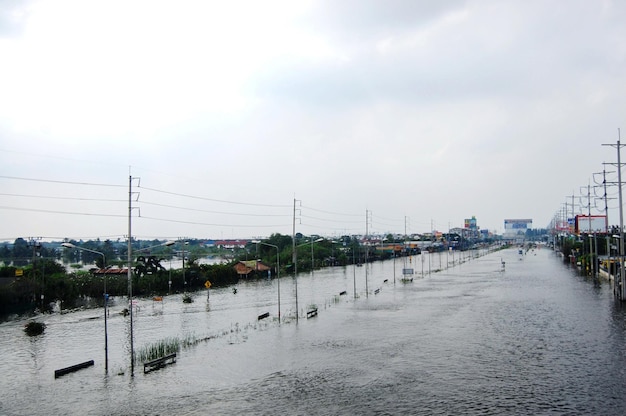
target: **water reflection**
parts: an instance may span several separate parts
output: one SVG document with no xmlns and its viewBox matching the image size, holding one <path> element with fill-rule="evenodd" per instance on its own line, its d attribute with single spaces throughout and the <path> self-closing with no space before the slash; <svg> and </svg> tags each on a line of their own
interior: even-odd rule
<svg viewBox="0 0 626 416">
<path fill-rule="evenodd" d="M 113 303 L 109 323 L 110 375 L 104 377 L 101 315 L 97 309 L 44 317 L 48 328 L 41 337 L 25 338 L 19 321 L 0 324 L 2 371 L 0 414 L 25 414 L 319 414 L 624 414 L 626 407 L 625 307 L 614 301 L 609 283 L 580 276 L 545 249 L 520 260 L 515 249 L 466 261 L 437 273 L 431 271 L 438 262 L 437 254 L 425 263 L 425 276 L 406 284 L 392 282 L 403 266 L 400 262 L 373 263 L 363 267 L 325 269 L 302 275 L 298 281 L 299 306 L 306 317 L 306 306 L 317 305 L 319 316 L 296 323 L 293 278 L 281 278 L 282 326 L 277 322 L 277 289 L 275 280 L 242 281 L 234 294 L 232 288 L 212 289 L 208 304 L 206 290 L 193 294 L 194 303 L 184 304 L 181 295 L 164 296 L 162 303 L 141 298 L 135 318 L 135 349 L 170 336 L 195 340 L 194 346 L 181 350 L 176 364 L 146 375 L 138 368 L 132 378 L 129 374 L 128 318 L 120 314 L 124 301 Z M 54 381 L 52 374 L 55 369 L 93 358 L 97 365 Z M 365 297 L 365 270 L 367 266 L 370 295 Z M 270 317 L 259 321 L 258 316 L 268 311 Z M 421 266 L 420 256 L 411 262 Z"/>
</svg>

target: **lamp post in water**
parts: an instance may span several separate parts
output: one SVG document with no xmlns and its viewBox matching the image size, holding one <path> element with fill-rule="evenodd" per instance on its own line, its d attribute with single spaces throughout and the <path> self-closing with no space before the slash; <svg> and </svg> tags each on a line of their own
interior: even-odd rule
<svg viewBox="0 0 626 416">
<path fill-rule="evenodd" d="M 277 252 L 277 284 L 278 300 L 277 298 L 278 304 L 278 319 L 280 325 L 281 316 L 280 293 L 280 259 L 279 246 L 275 245 L 261 241 L 252 241 L 255 243 L 275 248 Z"/>
<path fill-rule="evenodd" d="M 127 273 L 128 277 L 128 290 L 129 314 L 130 344 L 131 376 L 134 377 L 134 365 L 135 361 L 134 348 L 133 304 L 132 285 L 132 240 L 129 232 L 128 247 L 128 269 Z M 164 246 L 170 246 L 176 243 L 173 241 L 168 241 L 164 243 L 135 250 L 137 253 L 148 251 L 153 248 Z M 129 216 L 129 231 L 130 229 L 130 214 Z"/>
<path fill-rule="evenodd" d="M 106 270 L 104 270 L 106 267 L 106 257 L 104 253 L 94 250 L 78 246 L 68 242 L 66 242 L 61 244 L 62 247 L 70 249 L 76 249 L 81 251 L 85 251 L 100 255 L 102 256 L 103 261 L 104 279 L 103 277 L 104 285 L 104 294 L 103 292 L 104 300 L 104 335 L 105 339 L 104 343 L 105 349 L 105 373 L 109 374 L 108 373 L 108 332 L 107 325 L 108 305 L 107 282 Z"/>
<path fill-rule="evenodd" d="M 293 251 L 292 255 L 294 266 L 295 292 L 296 312 L 296 320 L 300 319 L 299 318 L 298 304 L 297 281 L 297 248 L 305 245 L 310 244 L 324 240 L 323 238 L 320 238 L 316 240 L 311 240 L 305 243 L 299 245 L 295 245 L 295 238 L 293 241 Z"/>
</svg>

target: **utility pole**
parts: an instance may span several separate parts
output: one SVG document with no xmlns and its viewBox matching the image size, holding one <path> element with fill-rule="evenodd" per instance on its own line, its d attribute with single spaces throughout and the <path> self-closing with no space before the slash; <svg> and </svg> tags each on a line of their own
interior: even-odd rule
<svg viewBox="0 0 626 416">
<path fill-rule="evenodd" d="M 368 253 L 369 249 L 368 242 L 369 222 L 369 218 L 370 212 L 366 208 L 366 229 L 364 245 L 365 247 L 365 280 L 366 298 L 368 298 Z"/>
<path fill-rule="evenodd" d="M 128 211 L 128 232 L 127 255 L 127 260 L 128 264 L 127 268 L 128 290 L 129 314 L 129 326 L 130 332 L 129 336 L 130 340 L 130 353 L 131 377 L 134 377 L 134 345 L 133 322 L 132 274 L 132 219 L 132 183 L 133 179 L 132 175 L 129 175 L 129 188 Z"/>
<path fill-rule="evenodd" d="M 572 192 L 571 199 L 571 207 L 572 205 L 571 217 L 572 221 L 575 221 L 575 215 L 576 217 L 575 210 L 575 206 L 576 208 L 575 201 L 575 196 L 574 192 Z M 569 228 L 569 220 L 568 213 L 567 209 L 569 205 L 566 199 L 565 206 L 565 216 L 564 220 L 568 225 Z M 566 197 L 569 198 L 569 196 Z M 571 230 L 572 229 L 568 230 L 571 231 Z"/>
<path fill-rule="evenodd" d="M 603 176 L 602 183 L 603 193 L 602 197 L 597 199 L 604 199 L 605 227 L 606 251 L 608 261 L 607 266 L 610 270 L 610 260 L 611 256 L 610 247 L 610 243 L 608 211 L 608 199 L 606 173 L 615 173 L 614 171 L 608 172 L 604 168 L 603 171 L 593 174 L 596 175 L 602 174 Z M 600 187 L 599 185 L 594 187 L 595 190 Z M 597 183 L 594 178 L 594 183 Z"/>
<path fill-rule="evenodd" d="M 296 321 L 298 321 L 299 317 L 298 297 L 297 276 L 297 259 L 296 234 L 295 230 L 296 226 L 296 203 L 299 201 L 294 198 L 293 207 L 293 218 L 292 241 L 292 260 L 294 268 L 295 297 Z"/>
<path fill-rule="evenodd" d="M 591 266 L 590 272 L 592 276 L 595 276 L 594 254 L 593 247 L 593 243 L 591 237 L 592 230 L 591 213 L 591 187 L 589 181 L 587 187 L 587 201 L 585 205 L 583 205 L 581 200 L 581 207 L 586 207 L 588 212 L 588 219 L 587 242 L 589 246 L 589 258 L 590 258 L 589 262 Z M 581 193 L 581 197 L 582 199 L 582 191 Z"/>
<path fill-rule="evenodd" d="M 40 242 L 42 239 L 42 237 L 28 237 L 28 243 L 32 248 L 33 251 L 31 263 L 32 262 L 33 279 L 36 279 L 36 275 L 35 270 L 36 259 L 39 253 L 38 253 L 42 246 Z M 41 292 L 40 290 L 41 311 L 43 312 L 45 284 L 44 277 L 44 273 L 42 269 L 41 280 Z"/>
<path fill-rule="evenodd" d="M 618 281 L 614 282 L 614 293 L 622 302 L 626 296 L 624 284 L 625 277 L 624 264 L 624 235 L 623 212 L 622 182 L 621 175 L 621 169 L 622 165 L 621 160 L 621 149 L 624 145 L 621 144 L 620 137 L 620 130 L 618 127 L 618 139 L 616 144 L 603 144 L 603 146 L 608 146 L 616 148 L 617 152 L 617 165 L 618 178 L 619 222 L 620 222 L 619 227 L 620 234 L 619 235 L 619 277 Z"/>
</svg>

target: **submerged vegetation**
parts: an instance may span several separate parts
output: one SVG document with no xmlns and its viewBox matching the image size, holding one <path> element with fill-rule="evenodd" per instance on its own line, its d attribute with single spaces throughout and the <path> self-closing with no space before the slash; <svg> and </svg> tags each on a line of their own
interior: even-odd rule
<svg viewBox="0 0 626 416">
<path fill-rule="evenodd" d="M 234 265 L 252 259 L 258 259 L 271 270 L 261 271 L 252 270 L 245 279 L 265 278 L 294 272 L 292 236 L 273 234 L 258 244 L 252 241 L 228 249 L 207 244 L 206 240 L 193 240 L 179 241 L 173 244 L 158 240 L 133 242 L 133 252 L 137 252 L 129 274 L 127 266 L 127 244 L 119 241 L 71 241 L 62 246 L 61 242 L 41 244 L 19 238 L 11 245 L 0 246 L 0 321 L 11 315 L 28 315 L 38 311 L 45 312 L 104 305 L 104 286 L 110 297 L 126 296 L 131 282 L 134 296 L 158 297 L 174 293 L 184 293 L 183 302 L 189 303 L 193 301 L 190 293 L 207 288 L 208 283 L 214 288 L 229 286 L 237 283 L 240 277 Z M 388 235 L 383 240 L 387 247 L 369 245 L 355 236 L 343 236 L 338 239 L 326 239 L 296 234 L 296 250 L 300 252 L 297 270 L 303 272 L 322 267 L 364 263 L 417 254 L 402 244 L 403 238 Z M 429 245 L 429 251 L 446 250 L 446 241 L 458 241 L 458 236 L 450 234 L 439 240 L 419 240 Z M 184 258 L 183 269 L 166 268 L 167 262 Z M 203 264 L 200 260 L 209 257 L 219 258 L 220 264 Z M 455 245 L 456 250 L 468 249 L 474 243 L 470 240 L 463 240 L 463 246 Z M 280 264 L 280 271 L 275 268 Z"/>
<path fill-rule="evenodd" d="M 154 343 L 146 346 L 136 352 L 136 357 L 139 361 L 144 362 L 154 360 L 165 356 L 174 353 L 178 353 L 181 347 L 181 343 L 179 339 L 174 337 L 169 337 Z"/>
<path fill-rule="evenodd" d="M 24 329 L 27 335 L 32 336 L 41 335 L 44 331 L 46 326 L 44 323 L 35 321 L 31 321 L 26 324 Z"/>
</svg>

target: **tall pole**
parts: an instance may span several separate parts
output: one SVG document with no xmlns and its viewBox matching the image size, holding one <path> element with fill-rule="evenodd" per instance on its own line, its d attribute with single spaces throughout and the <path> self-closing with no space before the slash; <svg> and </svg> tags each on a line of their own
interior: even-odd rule
<svg viewBox="0 0 626 416">
<path fill-rule="evenodd" d="M 610 144 L 606 144 L 609 146 L 616 147 L 617 151 L 617 161 L 618 183 L 618 195 L 620 231 L 619 236 L 619 266 L 620 272 L 619 281 L 614 283 L 614 293 L 619 299 L 623 301 L 626 293 L 625 292 L 626 289 L 624 283 L 625 278 L 624 263 L 624 235 L 623 212 L 622 182 L 621 173 L 621 153 L 620 130 L 618 127 L 618 140 L 616 145 Z"/>
<path fill-rule="evenodd" d="M 105 348 L 105 373 L 109 374 L 108 373 L 108 331 L 107 327 L 108 303 L 107 283 L 106 264 L 106 258 L 104 253 L 101 253 L 103 258 L 104 282 L 104 326 Z"/>
<path fill-rule="evenodd" d="M 393 269 L 394 287 L 396 283 L 396 259 L 395 246 L 395 242 L 394 240 L 393 247 Z"/>
<path fill-rule="evenodd" d="M 132 233 L 131 235 L 132 225 L 131 221 L 132 213 L 132 176 L 129 176 L 129 188 L 128 211 L 128 235 L 127 260 L 128 266 L 127 270 L 128 286 L 129 309 L 130 327 L 130 349 L 131 371 L 131 376 L 134 376 L 134 344 L 133 321 L 133 306 L 132 283 Z"/>
<path fill-rule="evenodd" d="M 366 295 L 366 299 L 368 296 L 368 253 L 369 249 L 368 242 L 368 236 L 369 212 L 366 208 L 366 225 L 365 242 L 364 240 L 365 248 L 365 281 Z"/>
<path fill-rule="evenodd" d="M 278 289 L 277 287 L 278 295 L 278 315 L 279 325 L 280 323 L 281 315 L 280 294 L 280 256 L 279 249 L 278 245 L 275 245 L 261 241 L 259 241 L 259 245 L 260 244 L 275 248 L 277 252 L 277 283 Z"/>
<path fill-rule="evenodd" d="M 314 265 L 314 244 L 312 238 L 311 240 L 311 275 L 313 275 Z"/>
<path fill-rule="evenodd" d="M 450 223 L 449 221 L 449 226 L 446 244 L 446 269 L 450 268 L 449 267 L 449 255 L 451 243 L 450 230 Z"/>
<path fill-rule="evenodd" d="M 183 293 L 186 294 L 186 285 L 185 264 L 185 245 L 189 244 L 188 243 L 187 241 L 182 241 L 182 269 L 183 285 L 184 283 L 183 289 L 184 287 Z"/>
<path fill-rule="evenodd" d="M 607 264 L 607 269 L 608 267 L 610 271 L 610 242 L 609 232 L 608 209 L 608 196 L 606 186 L 606 173 L 607 173 L 605 169 L 603 169 L 603 181 L 604 197 L 605 207 L 604 212 L 605 210 L 605 224 L 606 246 L 606 250 L 607 258 L 609 261 Z"/>
<path fill-rule="evenodd" d="M 297 259 L 296 242 L 295 238 L 296 236 L 295 232 L 296 218 L 296 200 L 294 197 L 293 213 L 293 217 L 292 240 L 292 260 L 294 267 L 294 273 L 295 295 L 296 321 L 298 321 L 299 317 L 298 300 L 297 273 Z"/>
<path fill-rule="evenodd" d="M 595 262 L 593 258 L 593 249 L 592 245 L 594 245 L 591 238 L 591 183 L 587 183 L 587 218 L 589 221 L 589 230 L 587 236 L 589 240 L 589 260 L 591 264 L 591 275 L 594 276 L 596 275 L 595 270 Z"/>
<path fill-rule="evenodd" d="M 617 159 L 618 168 L 619 208 L 620 230 L 620 269 L 619 296 L 620 300 L 624 300 L 625 294 L 624 279 L 625 281 L 624 260 L 624 235 L 623 212 L 622 184 L 621 173 L 621 158 L 620 129 L 618 129 L 617 154 L 618 160 Z"/>
<path fill-rule="evenodd" d="M 281 317 L 280 296 L 280 256 L 279 249 L 278 245 L 276 245 L 277 255 L 277 271 L 278 301 L 278 319 L 280 325 Z"/>
<path fill-rule="evenodd" d="M 352 243 L 353 264 L 353 277 L 354 297 L 356 300 L 357 295 L 356 288 L 356 270 L 355 251 L 354 244 L 352 241 L 353 245 Z"/>
<path fill-rule="evenodd" d="M 103 260 L 103 264 L 102 268 L 104 271 L 103 275 L 104 283 L 104 335 L 105 357 L 105 374 L 108 374 L 108 327 L 107 323 L 108 307 L 107 281 L 106 268 L 106 257 L 104 253 L 94 250 L 77 246 L 71 243 L 61 243 L 63 247 L 77 250 L 90 252 L 101 255 Z"/>
</svg>

